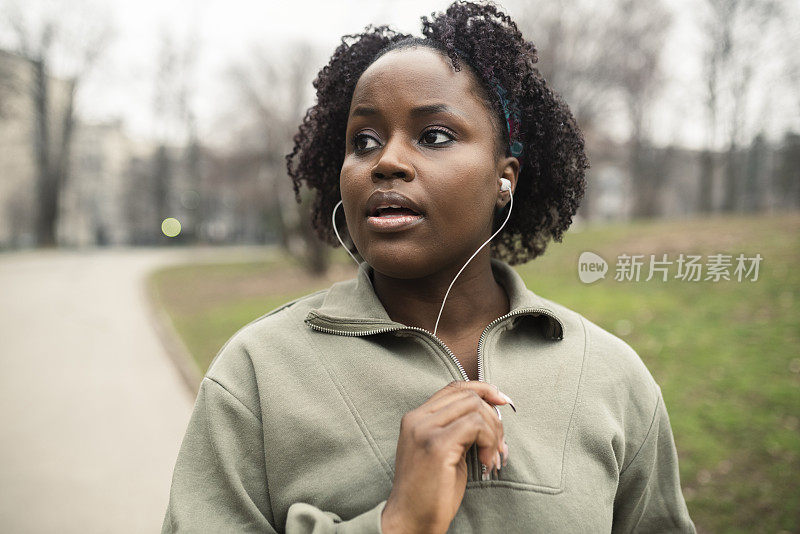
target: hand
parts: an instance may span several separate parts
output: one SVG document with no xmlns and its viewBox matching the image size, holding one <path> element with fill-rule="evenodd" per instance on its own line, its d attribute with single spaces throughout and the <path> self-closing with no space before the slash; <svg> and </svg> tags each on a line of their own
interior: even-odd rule
<svg viewBox="0 0 800 534">
<path fill-rule="evenodd" d="M 490 470 L 501 467 L 501 452 L 507 462 L 508 448 L 504 441 L 503 427 L 494 405 L 510 404 L 510 399 L 489 383 L 476 381 L 454 381 L 435 393 L 420 407 L 405 414 L 402 418 L 395 463 L 395 477 L 392 490 L 382 514 L 381 527 L 385 534 L 404 533 L 445 533 L 460 506 L 465 491 L 467 476 L 466 453 L 473 443 L 477 443 L 479 460 Z"/>
</svg>

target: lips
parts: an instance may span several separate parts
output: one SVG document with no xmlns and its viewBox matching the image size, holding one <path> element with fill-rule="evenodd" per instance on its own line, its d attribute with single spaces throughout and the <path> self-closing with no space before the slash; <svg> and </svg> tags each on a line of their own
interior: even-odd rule
<svg viewBox="0 0 800 534">
<path fill-rule="evenodd" d="M 394 232 L 406 229 L 422 221 L 424 217 L 422 209 L 411 199 L 395 191 L 375 191 L 368 199 L 366 210 L 367 226 L 376 232 Z"/>
<path fill-rule="evenodd" d="M 423 212 L 416 202 L 396 191 L 385 191 L 377 190 L 368 198 L 366 217 L 421 216 Z"/>
</svg>

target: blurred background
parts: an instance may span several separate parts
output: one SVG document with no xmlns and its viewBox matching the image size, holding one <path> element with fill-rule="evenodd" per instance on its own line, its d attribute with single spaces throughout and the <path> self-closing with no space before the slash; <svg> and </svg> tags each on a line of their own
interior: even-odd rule
<svg viewBox="0 0 800 534">
<path fill-rule="evenodd" d="M 159 528 L 166 505 L 172 468 L 202 374 L 222 343 L 241 326 L 286 301 L 355 274 L 349 258 L 317 241 L 308 223 L 309 196 L 297 203 L 284 165 L 295 131 L 315 95 L 311 83 L 345 34 L 359 33 L 370 22 L 419 35 L 419 17 L 447 8 L 449 1 L 299 1 L 286 3 L 237 0 L 88 1 L 0 0 L 0 354 L 7 369 L 1 383 L 0 487 L 7 497 L 0 506 L 0 527 L 9 532 L 150 532 Z M 663 389 L 679 450 L 684 493 L 699 532 L 800 532 L 800 278 L 795 271 L 800 253 L 800 5 L 794 0 L 510 0 L 500 3 L 539 50 L 541 73 L 569 104 L 584 133 L 590 164 L 586 195 L 568 235 L 541 258 L 517 269 L 533 291 L 579 311 L 636 348 Z M 762 254 L 761 271 L 757 280 L 648 281 L 580 283 L 576 258 L 588 249 L 612 262 L 619 254 Z M 32 512 L 34 502 L 51 513 Z"/>
<path fill-rule="evenodd" d="M 188 243 L 279 243 L 294 251 L 315 246 L 299 227 L 301 219 L 284 169 L 295 128 L 315 97 L 311 83 L 344 33 L 359 33 L 367 23 L 390 23 L 403 32 L 418 33 L 420 16 L 446 7 L 447 2 L 305 2 L 291 3 L 198 0 L 154 2 L 23 1 L 3 0 L 0 33 L 0 166 L 0 249 L 40 246 L 80 247 Z M 559 2 L 506 2 L 505 6 L 539 50 L 542 74 L 570 105 L 585 134 L 592 168 L 579 218 L 588 222 L 662 217 L 679 218 L 706 213 L 768 213 L 800 207 L 800 74 L 798 4 L 789 0 L 625 1 L 566 0 Z M 161 222 L 171 217 L 180 222 L 180 235 L 164 241 Z"/>
</svg>

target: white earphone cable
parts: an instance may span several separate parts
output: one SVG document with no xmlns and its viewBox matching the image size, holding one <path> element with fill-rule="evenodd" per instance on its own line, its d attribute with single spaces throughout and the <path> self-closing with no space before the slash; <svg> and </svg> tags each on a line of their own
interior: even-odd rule
<svg viewBox="0 0 800 534">
<path fill-rule="evenodd" d="M 341 238 L 337 229 L 335 219 L 336 212 L 339 206 L 343 204 L 341 199 L 335 206 L 333 210 L 332 217 L 332 225 L 336 236 L 342 246 L 350 256 L 356 264 L 356 265 L 360 267 L 360 263 L 345 244 Z"/>
<path fill-rule="evenodd" d="M 497 231 L 477 249 L 462 267 L 456 275 L 448 288 L 443 300 L 432 335 L 436 336 L 439 324 L 446 300 L 456 280 L 470 262 L 480 251 L 484 247 L 496 236 L 499 234 L 506 224 L 510 217 L 511 211 L 513 208 L 513 194 L 509 188 L 508 191 L 510 196 L 509 211 L 503 223 Z"/>
<path fill-rule="evenodd" d="M 447 298 L 455 282 L 466 267 L 483 248 L 495 237 L 502 231 L 509 219 L 513 208 L 513 193 L 509 188 L 508 190 L 510 197 L 509 209 L 505 219 L 500 227 L 496 232 L 477 249 L 462 267 L 456 275 L 448 288 L 441 305 L 432 335 L 436 336 L 438 329 L 438 325 L 440 321 Z M 342 205 L 342 199 L 334 207 L 332 215 L 332 225 L 336 236 L 340 243 L 359 268 L 361 264 L 344 243 L 337 229 L 335 219 L 336 212 L 340 205 Z"/>
</svg>

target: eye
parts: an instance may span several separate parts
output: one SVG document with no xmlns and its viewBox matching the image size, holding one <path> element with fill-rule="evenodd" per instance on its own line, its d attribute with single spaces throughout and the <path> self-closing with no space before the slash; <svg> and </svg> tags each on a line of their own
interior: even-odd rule
<svg viewBox="0 0 800 534">
<path fill-rule="evenodd" d="M 354 149 L 358 152 L 369 150 L 380 146 L 376 138 L 370 135 L 363 133 L 359 133 L 354 136 L 353 141 L 353 145 Z"/>
<path fill-rule="evenodd" d="M 454 140 L 454 136 L 448 132 L 444 130 L 440 129 L 430 129 L 422 134 L 421 140 L 426 144 L 437 146 L 443 145 L 453 140 Z"/>
</svg>

